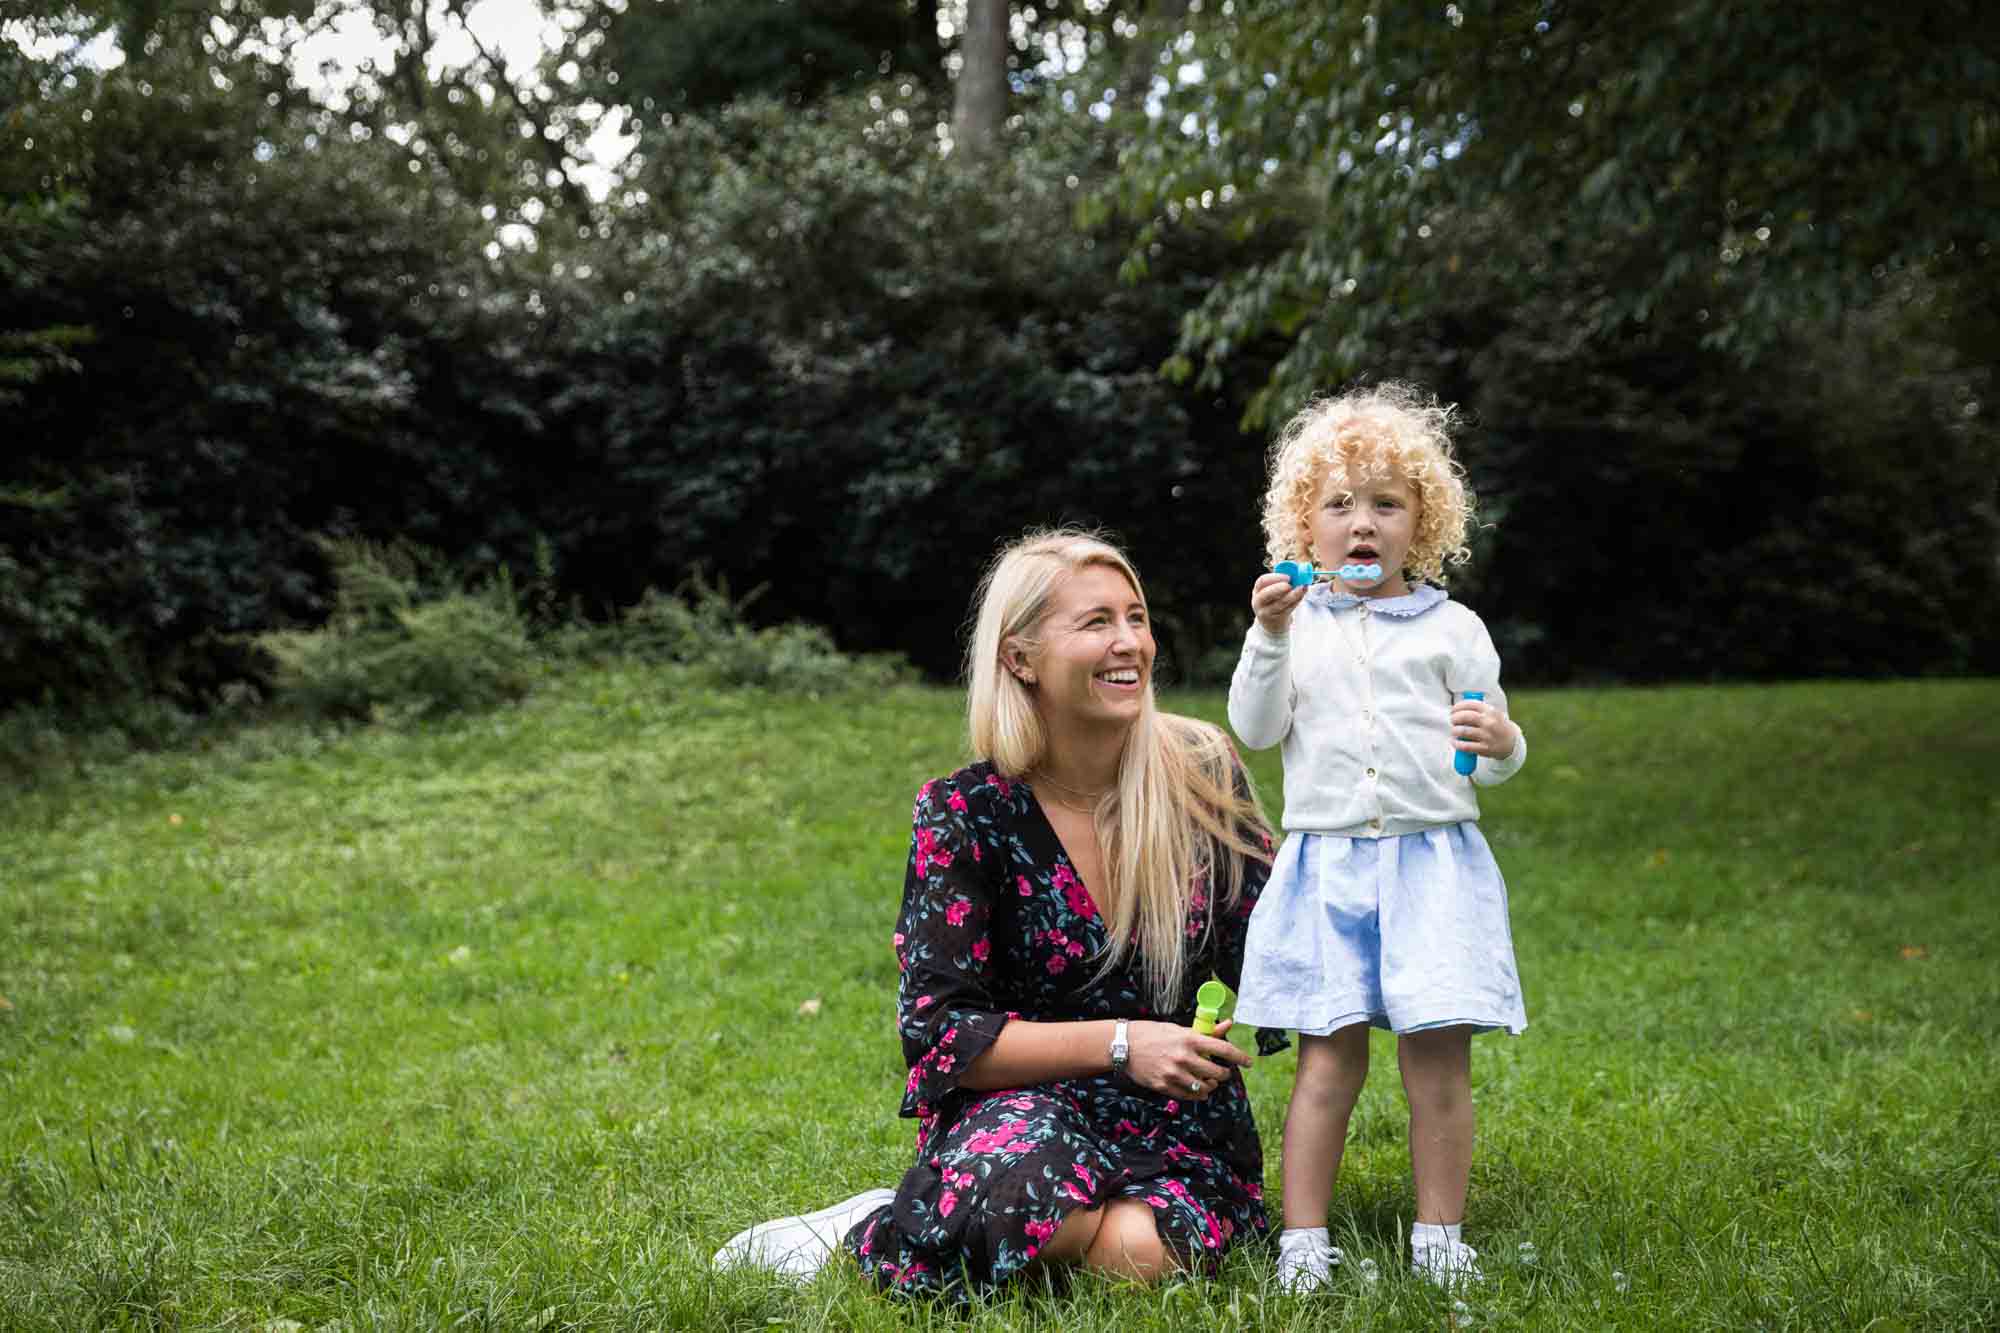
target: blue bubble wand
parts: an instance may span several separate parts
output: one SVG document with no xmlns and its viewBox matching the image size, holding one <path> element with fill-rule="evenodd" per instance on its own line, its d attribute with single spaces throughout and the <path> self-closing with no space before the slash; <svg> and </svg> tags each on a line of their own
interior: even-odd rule
<svg viewBox="0 0 2000 1333">
<path fill-rule="evenodd" d="M 1338 580 L 1355 585 L 1366 586 L 1382 582 L 1385 576 L 1384 569 L 1380 563 L 1352 563 L 1329 569 L 1315 569 L 1312 562 L 1280 561 L 1273 568 L 1273 572 L 1285 576 L 1293 587 L 1307 586 L 1313 582 Z"/>
</svg>

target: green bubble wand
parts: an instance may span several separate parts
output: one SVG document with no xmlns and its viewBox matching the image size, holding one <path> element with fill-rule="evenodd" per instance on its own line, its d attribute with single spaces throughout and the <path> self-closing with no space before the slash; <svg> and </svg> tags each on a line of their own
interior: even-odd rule
<svg viewBox="0 0 2000 1333">
<path fill-rule="evenodd" d="M 1211 979 L 1202 984 L 1197 991 L 1195 1016 L 1192 1025 L 1196 1032 L 1206 1035 L 1212 1035 L 1221 1016 L 1221 1011 L 1230 994 L 1228 987 L 1219 980 Z"/>
</svg>

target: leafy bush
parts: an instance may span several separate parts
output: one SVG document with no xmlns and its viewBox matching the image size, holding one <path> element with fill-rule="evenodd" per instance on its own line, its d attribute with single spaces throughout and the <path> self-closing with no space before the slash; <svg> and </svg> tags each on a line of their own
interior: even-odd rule
<svg viewBox="0 0 2000 1333">
<path fill-rule="evenodd" d="M 620 652 L 640 659 L 687 665 L 721 686 L 761 688 L 795 693 L 828 694 L 886 685 L 914 677 L 915 671 L 898 654 L 843 654 L 825 628 L 796 622 L 755 629 L 746 622 L 745 611 L 764 591 L 756 588 L 740 600 L 732 600 L 725 582 L 709 583 L 698 571 L 672 596 L 649 588 L 637 603 L 626 609 L 610 636 Z"/>
<path fill-rule="evenodd" d="M 436 559 L 404 543 L 385 547 L 359 542 L 329 542 L 326 549 L 334 565 L 337 603 L 326 625 L 318 630 L 271 632 L 255 640 L 278 663 L 274 683 L 280 700 L 312 716 L 349 719 L 434 715 L 488 709 L 524 696 L 532 683 L 535 653 L 505 572 L 475 588 L 435 593 Z"/>
<path fill-rule="evenodd" d="M 21 789 L 54 779 L 73 776 L 141 750 L 159 750 L 184 744 L 198 734 L 206 722 L 162 697 L 132 691 L 58 704 L 50 701 L 20 705 L 0 713 L 0 786 Z"/>
</svg>

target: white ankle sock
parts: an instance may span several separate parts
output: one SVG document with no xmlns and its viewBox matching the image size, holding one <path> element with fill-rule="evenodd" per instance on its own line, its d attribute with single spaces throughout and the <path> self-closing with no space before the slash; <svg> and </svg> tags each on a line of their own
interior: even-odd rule
<svg viewBox="0 0 2000 1333">
<path fill-rule="evenodd" d="M 1455 1244 L 1461 1241 L 1462 1223 L 1440 1224 L 1418 1222 L 1413 1224 L 1411 1232 L 1411 1245 L 1413 1250 Z"/>
</svg>

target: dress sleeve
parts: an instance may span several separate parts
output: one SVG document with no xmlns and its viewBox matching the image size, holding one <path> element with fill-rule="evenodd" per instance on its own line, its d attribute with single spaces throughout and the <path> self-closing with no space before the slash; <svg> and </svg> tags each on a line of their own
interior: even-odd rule
<svg viewBox="0 0 2000 1333">
<path fill-rule="evenodd" d="M 1484 699 L 1508 713 L 1507 697 L 1500 684 L 1500 660 L 1486 627 L 1475 615 L 1471 619 L 1471 629 L 1459 651 L 1454 654 L 1453 679 L 1448 682 L 1455 701 L 1468 689 L 1484 690 Z M 1523 730 L 1514 752 L 1504 760 L 1480 757 L 1471 778 L 1475 786 L 1496 786 L 1508 780 L 1525 765 L 1528 747 Z"/>
<path fill-rule="evenodd" d="M 1291 725 L 1292 691 L 1289 635 L 1271 635 L 1259 623 L 1252 621 L 1230 685 L 1227 708 L 1230 725 L 1245 745 L 1254 750 L 1266 749 L 1282 740 Z"/>
<path fill-rule="evenodd" d="M 1249 921 L 1270 874 L 1271 862 L 1252 857 L 1245 859 L 1243 890 L 1235 904 L 1226 906 L 1218 904 L 1216 972 L 1233 993 L 1239 991 Z M 1285 1029 L 1259 1028 L 1254 1032 L 1258 1054 L 1269 1056 L 1291 1045 Z M 1275 850 L 1268 830 L 1248 828 L 1241 830 L 1248 840 L 1262 845 L 1268 854 Z M 1252 794 L 1248 778 L 1239 761 L 1235 761 L 1234 782 L 1239 796 L 1247 798 Z"/>
<path fill-rule="evenodd" d="M 979 828 L 962 783 L 942 778 L 920 789 L 913 812 L 913 832 L 900 914 L 894 938 L 899 963 L 898 1026 L 909 1074 L 901 1114 L 922 1117 L 958 1088 L 967 1068 L 992 1044 L 1012 1014 L 1003 1011 L 994 991 L 994 950 L 990 932 L 994 901 L 993 881 L 983 860 Z"/>
</svg>

